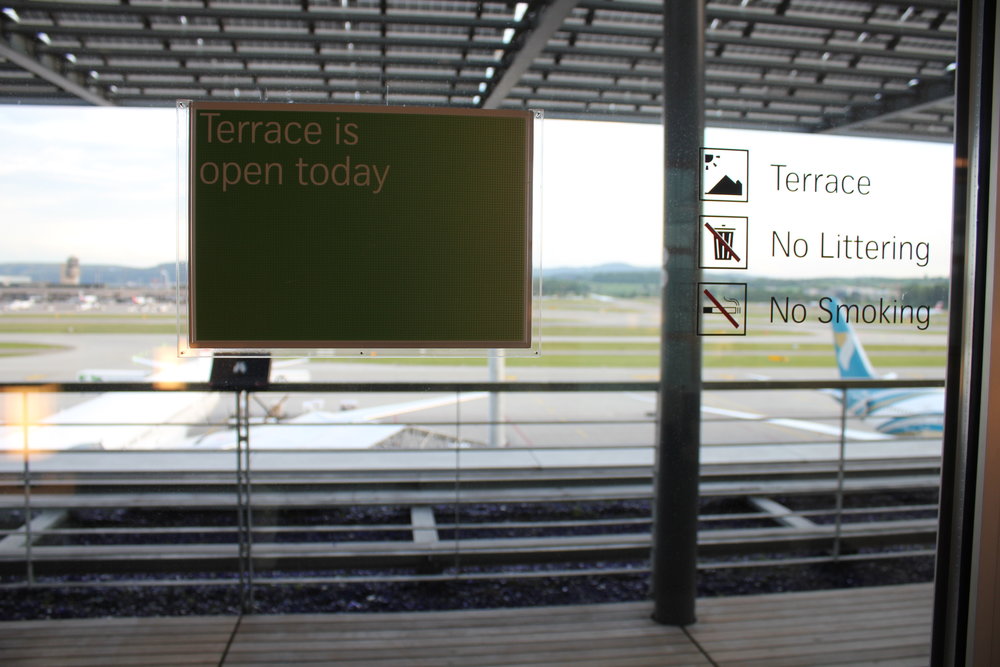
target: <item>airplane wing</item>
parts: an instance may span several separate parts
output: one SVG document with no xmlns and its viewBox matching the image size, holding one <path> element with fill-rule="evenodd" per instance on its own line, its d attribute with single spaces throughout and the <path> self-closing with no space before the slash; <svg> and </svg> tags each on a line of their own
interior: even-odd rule
<svg viewBox="0 0 1000 667">
<path fill-rule="evenodd" d="M 218 402 L 219 394 L 199 392 L 107 392 L 43 418 L 28 427 L 28 444 L 32 452 L 74 449 L 125 449 L 162 447 L 185 437 L 189 422 L 204 420 Z M 167 383 L 207 380 L 210 359 L 200 359 L 172 365 L 138 378 L 132 373 L 124 374 L 133 381 L 141 379 L 156 383 Z M 24 448 L 24 427 L 10 426 L 0 429 L 0 451 L 19 452 Z M 80 373 L 89 380 L 110 381 L 112 377 L 123 379 L 116 371 L 106 372 L 91 370 Z"/>
<path fill-rule="evenodd" d="M 743 462 L 749 463 L 836 461 L 840 454 L 839 443 L 828 439 L 809 441 L 777 442 L 773 444 L 715 444 L 702 448 L 700 456 L 702 464 Z M 940 455 L 940 441 L 901 439 L 887 433 L 848 428 L 844 431 L 847 438 L 845 457 L 850 460 L 875 459 L 888 459 L 913 456 L 934 457 Z M 730 419 L 752 421 L 806 432 L 837 437 L 841 434 L 839 426 L 822 422 L 788 418 L 772 417 L 760 413 L 716 407 L 702 404 L 701 409 L 703 414 L 716 415 Z M 634 399 L 646 402 L 656 401 L 647 395 L 630 394 Z"/>
<path fill-rule="evenodd" d="M 473 392 L 459 395 L 447 395 L 365 408 L 359 408 L 332 413 L 323 413 L 329 421 L 326 423 L 362 423 L 433 408 L 482 399 L 488 396 L 488 392 Z"/>
<path fill-rule="evenodd" d="M 818 422 L 798 419 L 768 417 L 765 415 L 708 406 L 702 406 L 701 410 L 704 413 L 771 424 L 825 435 L 840 436 L 840 427 Z M 845 434 L 849 440 L 857 440 L 870 441 L 892 439 L 889 435 L 856 429 L 846 429 Z"/>
<path fill-rule="evenodd" d="M 406 428 L 406 424 L 393 424 L 351 423 L 328 418 L 336 417 L 336 413 L 310 412 L 295 419 L 276 424 L 251 425 L 250 430 L 250 441 L 254 450 L 368 449 L 402 432 Z M 233 430 L 212 433 L 189 440 L 190 446 L 200 449 L 236 449 L 237 437 Z"/>
<path fill-rule="evenodd" d="M 311 449 L 369 449 L 404 431 L 408 426 L 403 423 L 375 423 L 379 420 L 428 409 L 482 399 L 489 395 L 485 392 L 474 392 L 460 395 L 450 394 L 403 402 L 333 412 L 318 410 L 313 410 L 280 423 L 250 425 L 250 441 L 254 450 L 284 449 L 288 450 Z M 190 446 L 205 449 L 235 449 L 238 438 L 233 430 L 208 434 L 188 440 Z"/>
</svg>

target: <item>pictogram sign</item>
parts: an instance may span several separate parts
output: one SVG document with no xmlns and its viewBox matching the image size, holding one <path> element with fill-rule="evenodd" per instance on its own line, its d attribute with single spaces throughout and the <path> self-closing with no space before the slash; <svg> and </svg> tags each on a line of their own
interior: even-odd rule
<svg viewBox="0 0 1000 667">
<path fill-rule="evenodd" d="M 698 283 L 699 303 L 698 336 L 736 335 L 741 336 L 746 334 L 746 319 L 747 287 L 746 283 Z"/>
<path fill-rule="evenodd" d="M 699 267 L 706 269 L 747 269 L 748 263 L 747 252 L 748 230 L 748 219 L 744 217 L 716 216 L 702 216 L 700 240 L 701 249 Z"/>
<path fill-rule="evenodd" d="M 749 151 L 742 149 L 712 148 L 701 148 L 701 154 L 703 168 L 701 172 L 701 200 L 709 201 L 748 202 L 749 180 Z"/>
</svg>

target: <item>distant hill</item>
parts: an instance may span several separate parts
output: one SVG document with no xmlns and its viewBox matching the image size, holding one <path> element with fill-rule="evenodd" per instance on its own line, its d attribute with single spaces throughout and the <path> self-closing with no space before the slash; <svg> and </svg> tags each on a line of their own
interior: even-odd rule
<svg viewBox="0 0 1000 667">
<path fill-rule="evenodd" d="M 906 303 L 948 304 L 949 284 L 947 278 L 891 278 L 850 276 L 838 278 L 782 279 L 734 273 L 713 272 L 710 277 L 714 281 L 747 283 L 749 302 L 766 302 L 773 295 L 807 301 L 824 294 L 838 295 L 842 298 L 864 299 L 873 295 L 887 294 L 896 296 Z M 655 267 L 638 267 L 623 263 L 608 263 L 589 267 L 563 267 L 542 269 L 543 293 L 550 296 L 583 296 L 598 294 L 622 298 L 655 297 L 660 294 L 661 270 Z M 112 287 L 135 286 L 164 286 L 164 276 L 172 286 L 176 279 L 176 264 L 164 263 L 152 267 L 138 268 L 113 265 L 81 264 L 81 284 L 100 284 Z M 0 263 L 0 276 L 26 276 L 36 283 L 59 283 L 61 263 Z M 181 285 L 186 284 L 187 266 L 181 263 Z"/>
<path fill-rule="evenodd" d="M 81 263 L 81 284 L 103 284 L 108 286 L 151 285 L 162 284 L 164 271 L 172 284 L 175 280 L 176 264 L 166 263 L 147 268 L 139 268 L 114 265 Z M 556 278 L 589 282 L 647 282 L 658 283 L 659 269 L 655 268 L 636 267 L 625 263 L 608 263 L 589 267 L 566 267 L 543 269 L 545 279 Z M 59 283 L 62 263 L 25 263 L 0 263 L 0 276 L 27 276 L 35 283 Z M 186 263 L 181 263 L 181 283 L 186 284 Z"/>
<path fill-rule="evenodd" d="M 549 295 L 563 296 L 572 295 L 585 296 L 593 293 L 624 298 L 655 296 L 659 293 L 660 279 L 660 268 L 637 267 L 622 263 L 610 263 L 592 267 L 567 267 L 552 269 L 543 269 L 543 293 Z"/>
<path fill-rule="evenodd" d="M 140 268 L 111 265 L 87 264 L 81 263 L 81 284 L 101 284 L 114 287 L 127 286 L 164 286 L 164 275 L 171 286 L 176 282 L 176 263 L 166 263 L 147 268 Z M 9 276 L 27 276 L 35 283 L 59 283 L 62 263 L 0 263 L 0 275 Z M 186 284 L 186 264 L 181 264 L 181 283 Z"/>
<path fill-rule="evenodd" d="M 659 272 L 659 268 L 653 267 L 638 267 L 625 263 L 608 263 L 600 265 L 587 267 L 571 267 L 543 268 L 542 273 L 545 278 L 552 277 L 581 279 L 589 279 L 596 274 L 641 273 Z"/>
<path fill-rule="evenodd" d="M 843 299 L 853 299 L 863 302 L 886 294 L 900 299 L 902 303 L 942 304 L 947 307 L 949 292 L 948 278 L 900 278 L 855 276 L 816 278 L 776 278 L 735 273 L 712 272 L 709 279 L 713 281 L 746 283 L 750 302 L 767 302 L 773 296 L 807 302 L 825 295 L 836 295 Z M 543 294 L 551 296 L 584 296 L 596 294 L 625 298 L 659 296 L 661 284 L 661 269 L 637 267 L 626 264 L 606 264 L 601 266 L 564 268 L 543 270 Z"/>
</svg>

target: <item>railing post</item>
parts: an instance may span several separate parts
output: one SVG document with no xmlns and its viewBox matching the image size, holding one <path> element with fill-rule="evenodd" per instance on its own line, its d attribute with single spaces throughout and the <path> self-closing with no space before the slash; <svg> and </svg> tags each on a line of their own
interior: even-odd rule
<svg viewBox="0 0 1000 667">
<path fill-rule="evenodd" d="M 249 437 L 249 393 L 246 389 L 235 391 L 236 407 L 237 448 L 236 483 L 238 531 L 238 559 L 241 613 L 251 613 L 254 605 L 253 590 L 252 534 L 252 516 Z"/>
<path fill-rule="evenodd" d="M 841 393 L 840 432 L 836 498 L 835 503 L 835 531 L 833 549 L 833 558 L 834 562 L 839 560 L 841 549 L 842 515 L 843 509 L 846 448 L 846 433 L 848 389 L 842 386 Z"/>
<path fill-rule="evenodd" d="M 667 625 L 685 626 L 695 622 L 701 384 L 701 343 L 697 333 L 699 269 L 697 259 L 701 172 L 701 149 L 704 139 L 704 3 L 687 0 L 664 0 L 663 35 L 664 80 L 663 91 L 665 198 L 660 381 L 656 441 L 655 484 L 653 506 L 652 589 L 655 621 Z"/>
<path fill-rule="evenodd" d="M 453 568 L 456 578 L 462 575 L 460 528 L 461 522 L 461 474 L 462 470 L 461 451 L 462 418 L 461 411 L 461 391 L 456 391 L 455 396 L 455 463 L 454 486 L 453 539 L 454 543 L 453 556 Z"/>
<path fill-rule="evenodd" d="M 506 436 L 503 422 L 505 398 L 503 393 L 492 390 L 489 394 L 488 419 L 488 447 L 493 448 L 507 447 Z M 488 359 L 488 379 L 490 383 L 502 382 L 505 378 L 505 360 L 502 350 L 495 350 L 494 355 Z"/>
<path fill-rule="evenodd" d="M 32 507 L 31 489 L 32 483 L 30 465 L 30 427 L 29 423 L 30 413 L 28 401 L 29 397 L 28 392 L 21 392 L 21 417 L 23 440 L 22 458 L 23 462 L 24 514 L 24 529 L 26 574 L 29 587 L 33 586 L 35 582 L 33 563 Z"/>
</svg>

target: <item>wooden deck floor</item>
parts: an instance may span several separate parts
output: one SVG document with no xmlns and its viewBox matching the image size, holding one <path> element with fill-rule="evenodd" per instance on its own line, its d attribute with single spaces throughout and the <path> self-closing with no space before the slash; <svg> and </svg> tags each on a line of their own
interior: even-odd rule
<svg viewBox="0 0 1000 667">
<path fill-rule="evenodd" d="M 658 626 L 649 619 L 651 604 L 637 603 L 461 612 L 265 616 L 102 619 L 0 622 L 0 664 L 48 667 L 134 665 L 348 665 L 412 667 L 454 665 L 556 665 L 625 667 L 636 666 L 765 665 L 771 667 L 795 665 L 924 665 L 928 664 L 932 590 L 930 585 L 905 586 L 698 600 L 698 623 L 683 629 Z"/>
</svg>

